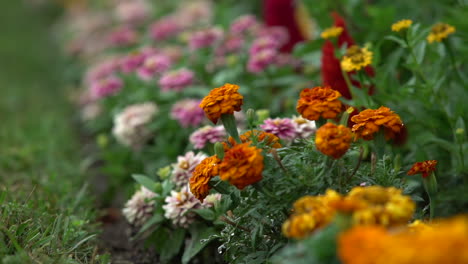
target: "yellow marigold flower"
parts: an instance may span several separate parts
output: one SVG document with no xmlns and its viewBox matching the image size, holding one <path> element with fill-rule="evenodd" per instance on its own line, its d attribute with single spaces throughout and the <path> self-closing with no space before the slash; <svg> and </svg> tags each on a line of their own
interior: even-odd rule
<svg viewBox="0 0 468 264">
<path fill-rule="evenodd" d="M 300 98 L 298 101 L 296 108 L 299 114 L 306 119 L 311 120 L 317 120 L 321 117 L 327 119 L 331 119 L 336 118 L 339 113 L 341 112 L 342 104 L 338 99 L 342 95 L 337 91 L 332 89 L 328 86 L 322 87 L 318 86 L 318 87 L 304 89 L 300 94 Z"/>
<path fill-rule="evenodd" d="M 407 174 L 409 175 L 413 175 L 421 173 L 423 178 L 425 178 L 429 176 L 436 168 L 437 162 L 436 160 L 427 160 L 429 161 L 417 162 L 416 162 L 408 172 Z"/>
<path fill-rule="evenodd" d="M 356 138 L 362 138 L 365 140 L 373 140 L 374 134 L 379 131 L 382 126 L 384 130 L 386 140 L 395 138 L 395 135 L 401 131 L 403 124 L 399 116 L 389 109 L 389 108 L 381 106 L 380 108 L 376 109 L 367 109 L 352 117 L 351 121 L 355 123 L 352 128 Z"/>
<path fill-rule="evenodd" d="M 198 165 L 196 167 L 189 181 L 190 189 L 193 195 L 203 203 L 204 198 L 209 194 L 210 189 L 209 182 L 214 176 L 218 175 L 219 169 L 218 171 L 218 166 L 221 161 L 216 155 L 206 158 Z"/>
<path fill-rule="evenodd" d="M 282 226 L 282 232 L 286 237 L 300 239 L 304 238 L 312 233 L 317 227 L 313 214 L 300 214 L 298 215 L 294 215 L 284 222 Z"/>
<path fill-rule="evenodd" d="M 356 45 L 354 45 L 348 48 L 346 53 L 343 57 L 341 61 L 341 67 L 344 71 L 349 72 L 357 70 L 357 71 L 371 64 L 372 62 L 372 52 L 370 52 L 366 47 L 362 48 Z"/>
<path fill-rule="evenodd" d="M 415 207 L 414 203 L 409 196 L 402 195 L 400 190 L 392 187 L 388 188 L 377 186 L 372 186 L 368 187 L 354 187 L 349 194 L 344 196 L 332 190 L 327 190 L 326 195 L 314 196 L 304 196 L 295 202 L 293 208 L 293 213 L 283 225 L 282 231 L 286 237 L 301 239 L 311 234 L 318 229 L 328 225 L 333 219 L 336 213 L 348 214 L 351 217 L 353 225 L 376 225 L 389 227 L 390 226 L 405 225 L 412 217 Z M 312 222 L 309 226 L 304 224 L 305 218 Z"/>
<path fill-rule="evenodd" d="M 335 26 L 328 28 L 324 30 L 321 34 L 321 37 L 324 39 L 334 38 L 339 36 L 343 31 L 343 29 L 342 27 L 338 27 Z"/>
<path fill-rule="evenodd" d="M 392 31 L 399 32 L 407 29 L 412 25 L 413 21 L 408 19 L 404 19 L 394 23 L 391 27 Z"/>
<path fill-rule="evenodd" d="M 430 224 L 428 229 L 415 232 L 409 228 L 401 230 L 395 230 L 389 231 L 377 226 L 361 226 L 355 227 L 341 234 L 338 239 L 338 256 L 343 264 L 433 264 L 448 263 L 459 264 L 468 263 L 468 251 L 463 249 L 468 248 L 468 216 L 463 216 Z"/>
<path fill-rule="evenodd" d="M 332 123 L 327 123 L 319 128 L 316 133 L 315 143 L 318 150 L 325 154 L 325 155 L 333 157 L 334 159 L 338 159 L 346 153 L 350 146 L 352 139 L 352 134 L 351 129 L 345 126 L 341 125 L 336 125 Z"/>
<path fill-rule="evenodd" d="M 240 88 L 238 85 L 226 83 L 226 84 L 218 88 L 215 88 L 204 98 L 200 104 L 200 106 L 204 111 L 206 116 L 214 123 L 224 114 L 232 114 L 236 111 L 240 111 L 243 103 L 243 96 L 236 91 Z"/>
<path fill-rule="evenodd" d="M 403 195 L 401 190 L 393 187 L 370 186 L 368 187 L 354 187 L 346 197 L 347 199 L 360 201 L 366 203 L 366 207 L 362 209 L 355 211 L 352 216 L 354 224 L 363 225 L 373 225 L 392 226 L 405 224 L 412 218 L 415 208 L 415 204 L 409 196 Z"/>
<path fill-rule="evenodd" d="M 257 182 L 262 179 L 262 173 L 264 165 L 263 162 L 262 150 L 250 145 L 250 143 L 243 143 L 235 145 L 226 152 L 222 162 L 219 166 L 219 174 L 221 179 L 229 182 L 241 190 L 249 185 Z"/>
<path fill-rule="evenodd" d="M 448 36 L 456 31 L 455 27 L 452 26 L 448 24 L 442 23 L 436 23 L 432 28 L 430 33 L 427 37 L 427 41 L 432 44 L 434 41 L 439 42 L 448 37 Z"/>
<path fill-rule="evenodd" d="M 334 215 L 334 211 L 327 205 L 333 194 L 340 195 L 333 191 L 332 191 L 324 196 L 305 196 L 296 201 L 293 206 L 293 214 L 283 223 L 282 230 L 283 233 L 286 237 L 300 239 L 305 238 L 316 230 L 328 224 L 332 219 Z"/>
</svg>

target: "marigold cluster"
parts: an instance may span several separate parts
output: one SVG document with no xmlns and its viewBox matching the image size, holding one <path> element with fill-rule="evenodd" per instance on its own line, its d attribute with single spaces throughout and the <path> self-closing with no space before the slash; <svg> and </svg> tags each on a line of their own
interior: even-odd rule
<svg viewBox="0 0 468 264">
<path fill-rule="evenodd" d="M 316 196 L 306 196 L 296 201 L 294 205 L 293 213 L 288 220 L 284 223 L 282 228 L 283 234 L 287 237 L 299 239 L 307 237 L 316 230 L 329 224 L 333 219 L 336 213 L 349 215 L 351 225 L 376 225 L 389 227 L 392 226 L 405 225 L 411 218 L 415 208 L 414 202 L 407 196 L 401 194 L 401 190 L 391 187 L 387 188 L 378 186 L 370 186 L 368 187 L 356 187 L 352 189 L 350 193 L 344 196 L 332 190 L 327 190 L 326 195 Z"/>
<path fill-rule="evenodd" d="M 352 117 L 351 120 L 354 124 L 352 130 L 355 134 L 355 138 L 362 138 L 365 140 L 373 140 L 374 134 L 379 131 L 382 126 L 384 130 L 386 140 L 395 138 L 396 134 L 400 133 L 403 126 L 403 124 L 399 116 L 389 109 L 389 108 L 381 106 L 380 108 L 376 109 L 367 109 Z"/>
<path fill-rule="evenodd" d="M 436 23 L 432 28 L 430 33 L 427 37 L 427 41 L 430 43 L 436 42 L 440 42 L 451 34 L 452 34 L 456 31 L 455 27 L 452 26 L 448 24 L 442 23 Z"/>
<path fill-rule="evenodd" d="M 370 52 L 366 47 L 362 48 L 356 45 L 354 45 L 348 48 L 346 53 L 343 57 L 341 61 L 341 68 L 345 71 L 347 72 L 358 71 L 372 63 L 372 52 Z"/>
<path fill-rule="evenodd" d="M 394 23 L 391 27 L 392 31 L 396 32 L 400 32 L 400 31 L 408 29 L 408 28 L 412 25 L 413 21 L 408 19 L 404 19 Z"/>
<path fill-rule="evenodd" d="M 325 29 L 321 34 L 321 38 L 326 39 L 334 38 L 339 36 L 343 31 L 344 29 L 341 27 L 332 26 L 332 27 Z"/>
<path fill-rule="evenodd" d="M 293 214 L 282 224 L 282 231 L 285 236 L 289 238 L 301 239 L 306 237 L 311 234 L 316 230 L 325 226 L 331 221 L 334 215 L 334 210 L 328 206 L 328 202 L 337 194 L 333 191 L 328 191 L 324 196 L 305 196 L 296 201 L 293 206 Z"/>
<path fill-rule="evenodd" d="M 262 179 L 262 173 L 264 166 L 263 161 L 262 150 L 250 145 L 250 143 L 243 143 L 235 145 L 226 152 L 222 161 L 219 165 L 219 174 L 221 179 L 228 182 L 241 190 L 247 186 L 256 183 Z"/>
<path fill-rule="evenodd" d="M 422 174 L 422 177 L 425 178 L 429 176 L 436 168 L 437 162 L 436 160 L 429 160 L 421 162 L 416 162 L 407 173 L 409 175 Z"/>
<path fill-rule="evenodd" d="M 209 182 L 214 176 L 218 175 L 219 171 L 218 166 L 221 160 L 215 155 L 205 159 L 197 166 L 192 174 L 192 176 L 189 180 L 189 184 L 191 193 L 199 200 L 203 202 L 204 198 L 209 194 L 210 189 Z"/>
<path fill-rule="evenodd" d="M 388 231 L 380 226 L 360 226 L 352 228 L 339 236 L 338 243 L 338 254 L 342 263 L 347 264 L 433 264 L 447 263 L 456 264 L 468 263 L 468 250 L 462 250 L 468 248 L 468 218 L 465 216 L 460 216 L 452 219 L 446 220 L 430 225 L 430 228 L 415 232 L 411 228 L 400 230 Z"/>
<path fill-rule="evenodd" d="M 216 123 L 220 117 L 224 114 L 232 114 L 236 111 L 240 111 L 243 103 L 243 96 L 237 92 L 239 88 L 238 85 L 226 83 L 226 84 L 220 87 L 212 89 L 209 94 L 204 98 L 200 104 L 200 107 L 204 110 L 206 117 L 214 123 Z"/>
<path fill-rule="evenodd" d="M 352 134 L 351 129 L 342 125 L 336 125 L 332 123 L 327 123 L 318 129 L 316 133 L 315 143 L 318 150 L 324 154 L 333 157 L 334 159 L 338 159 L 346 153 L 350 146 L 352 139 Z"/>
<path fill-rule="evenodd" d="M 300 94 L 300 98 L 297 103 L 296 110 L 300 113 L 303 118 L 310 120 L 317 120 L 321 117 L 327 119 L 331 119 L 336 118 L 339 113 L 341 112 L 342 104 L 338 99 L 342 95 L 337 91 L 332 89 L 328 86 L 322 87 L 318 86 L 318 87 L 304 89 Z"/>
<path fill-rule="evenodd" d="M 358 225 L 372 225 L 393 226 L 402 225 L 408 222 L 412 218 L 415 208 L 415 204 L 410 197 L 402 194 L 402 190 L 392 187 L 371 186 L 367 187 L 356 187 L 352 189 L 345 199 L 361 202 L 364 206 L 358 210 L 354 211 L 352 215 L 353 224 Z"/>
</svg>

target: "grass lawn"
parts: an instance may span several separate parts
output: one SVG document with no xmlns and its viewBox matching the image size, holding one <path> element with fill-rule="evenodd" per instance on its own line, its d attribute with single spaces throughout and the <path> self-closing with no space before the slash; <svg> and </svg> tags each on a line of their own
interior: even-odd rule
<svg viewBox="0 0 468 264">
<path fill-rule="evenodd" d="M 63 65 L 56 44 L 49 35 L 56 9 L 40 10 L 36 7 L 27 7 L 20 1 L 2 1 L 0 8 L 1 12 L 0 21 L 0 118 L 0 263 L 94 263 L 105 262 L 105 257 L 96 257 L 94 215 L 80 160 L 79 144 L 75 129 L 72 124 L 72 107 L 66 100 L 66 91 L 63 84 Z"/>
</svg>

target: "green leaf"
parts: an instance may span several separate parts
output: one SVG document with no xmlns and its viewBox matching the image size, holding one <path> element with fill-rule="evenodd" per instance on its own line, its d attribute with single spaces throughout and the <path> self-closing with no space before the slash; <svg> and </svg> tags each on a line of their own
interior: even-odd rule
<svg viewBox="0 0 468 264">
<path fill-rule="evenodd" d="M 192 210 L 204 219 L 209 221 L 213 221 L 215 219 L 215 215 L 214 213 L 211 209 L 205 208 L 207 209 L 200 209 Z"/>
<path fill-rule="evenodd" d="M 155 190 L 155 184 L 156 182 L 148 177 L 144 175 L 136 174 L 132 174 L 132 176 L 135 180 L 136 181 L 143 186 L 150 190 L 154 192 Z"/>
<path fill-rule="evenodd" d="M 185 236 L 186 230 L 181 228 L 177 228 L 179 229 L 174 230 L 173 229 L 167 237 L 167 239 L 163 242 L 163 246 L 161 248 L 161 252 L 160 259 L 161 257 L 161 262 L 166 263 L 172 258 L 176 255 L 178 254 L 183 243 Z"/>
<path fill-rule="evenodd" d="M 404 40 L 395 36 L 391 35 L 387 36 L 384 38 L 387 39 L 397 43 L 398 44 L 402 47 L 405 48 L 407 47 L 407 45 Z"/>
<path fill-rule="evenodd" d="M 191 238 L 184 251 L 182 258 L 182 263 L 187 263 L 198 253 L 207 245 L 209 244 L 209 242 L 215 238 L 214 234 L 216 234 L 216 230 L 212 227 L 207 227 L 194 225 L 190 229 Z"/>
<path fill-rule="evenodd" d="M 155 214 L 143 225 L 138 234 L 140 234 L 144 232 L 151 227 L 162 222 L 165 219 L 163 215 L 161 214 Z"/>
</svg>

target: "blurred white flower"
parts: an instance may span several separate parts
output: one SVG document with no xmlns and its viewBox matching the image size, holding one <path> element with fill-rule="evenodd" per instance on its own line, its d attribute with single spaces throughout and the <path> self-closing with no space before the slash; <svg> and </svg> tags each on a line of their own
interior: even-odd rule
<svg viewBox="0 0 468 264">
<path fill-rule="evenodd" d="M 152 215 L 154 208 L 155 201 L 153 199 L 156 195 L 155 193 L 142 186 L 141 185 L 141 189 L 136 192 L 132 197 L 125 205 L 124 209 L 122 211 L 128 222 L 133 225 L 137 226 L 141 226 L 145 224 Z"/>
<path fill-rule="evenodd" d="M 127 107 L 121 112 L 115 116 L 114 121 L 113 134 L 120 143 L 127 146 L 137 149 L 141 147 L 146 141 L 151 136 L 149 131 L 146 126 L 153 118 L 158 111 L 157 105 L 151 102 L 145 102 L 147 103 L 137 104 L 131 105 Z"/>
<path fill-rule="evenodd" d="M 296 129 L 296 138 L 306 139 L 312 136 L 316 131 L 316 126 L 315 121 L 311 121 L 303 118 L 300 116 L 293 116 L 292 119 Z"/>
</svg>

